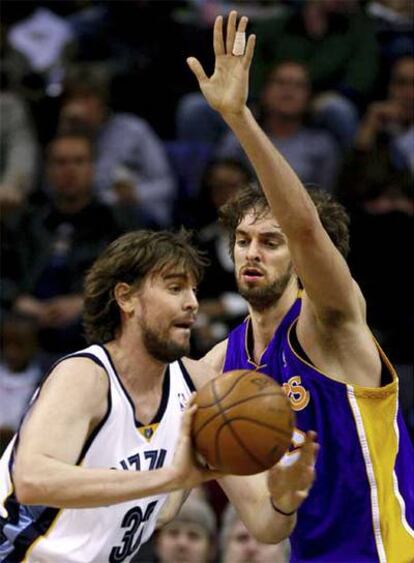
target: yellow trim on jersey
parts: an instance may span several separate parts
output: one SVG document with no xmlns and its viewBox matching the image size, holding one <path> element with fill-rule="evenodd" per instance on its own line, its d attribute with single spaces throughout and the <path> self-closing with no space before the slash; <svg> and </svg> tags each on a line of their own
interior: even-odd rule
<svg viewBox="0 0 414 563">
<path fill-rule="evenodd" d="M 293 320 L 287 332 L 287 340 L 289 347 L 292 352 L 300 362 L 309 367 L 323 376 L 329 379 L 345 385 L 352 385 L 353 389 L 358 391 L 359 394 L 366 394 L 372 397 L 382 398 L 384 396 L 391 394 L 395 394 L 398 378 L 395 370 L 373 336 L 372 337 L 383 360 L 392 378 L 391 383 L 381 387 L 366 387 L 346 381 L 338 377 L 330 375 L 323 371 L 300 356 L 295 350 L 291 343 L 290 336 L 291 331 L 298 319 L 298 317 Z"/>
<path fill-rule="evenodd" d="M 148 441 L 146 442 L 150 442 L 156 431 L 159 425 L 159 423 L 154 423 L 152 424 L 151 424 L 139 427 L 137 429 L 142 436 Z M 150 433 L 148 433 L 148 430 L 150 430 Z"/>
<path fill-rule="evenodd" d="M 381 532 L 387 563 L 408 563 L 413 561 L 414 549 L 414 535 L 411 535 L 404 525 L 405 516 L 400 501 L 397 497 L 398 487 L 397 479 L 394 470 L 395 462 L 398 451 L 398 429 L 396 425 L 396 419 L 398 412 L 398 393 L 396 388 L 395 394 L 390 394 L 382 397 L 380 408 L 377 402 L 371 399 L 377 399 L 368 393 L 355 390 L 355 397 L 362 422 L 364 434 L 368 447 L 376 484 Z M 392 385 L 398 386 L 396 380 Z M 382 514 L 386 518 L 381 518 Z"/>
</svg>

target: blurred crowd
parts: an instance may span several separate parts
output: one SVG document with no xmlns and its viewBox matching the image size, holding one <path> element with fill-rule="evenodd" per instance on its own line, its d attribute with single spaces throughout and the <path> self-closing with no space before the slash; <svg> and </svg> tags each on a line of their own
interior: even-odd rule
<svg viewBox="0 0 414 563">
<path fill-rule="evenodd" d="M 215 15 L 237 9 L 250 17 L 249 31 L 257 34 L 249 103 L 272 142 L 288 160 L 306 186 L 319 186 L 337 196 L 351 216 L 351 269 L 368 302 L 368 320 L 375 336 L 400 372 L 402 390 L 401 399 L 409 427 L 414 429 L 414 308 L 409 271 L 414 215 L 413 175 L 414 171 L 414 5 L 412 0 L 304 0 L 238 1 L 190 0 L 184 1 L 104 0 L 19 1 L 3 0 L 0 33 L 1 81 L 0 102 L 1 354 L 0 369 L 0 441 L 3 448 L 17 427 L 28 400 L 43 372 L 57 357 L 84 346 L 82 327 L 82 276 L 103 248 L 121 233 L 142 228 L 176 228 L 181 225 L 194 230 L 197 244 L 208 253 L 211 264 L 199 289 L 200 311 L 193 338 L 194 357 L 200 357 L 246 315 L 246 304 L 237 293 L 227 241 L 218 220 L 218 209 L 244 184 L 254 181 L 253 172 L 238 142 L 218 116 L 206 104 L 184 59 L 194 55 L 212 73 L 211 32 Z M 193 511 L 204 515 L 203 525 L 193 516 L 160 532 L 155 550 L 160 561 L 188 561 L 173 554 L 182 537 L 198 540 L 198 561 L 208 561 L 216 547 L 216 523 L 199 498 Z M 225 513 L 220 544 L 224 563 L 226 551 L 237 550 L 235 538 L 247 533 L 233 513 Z M 266 561 L 264 554 L 234 557 L 230 561 Z M 278 556 L 269 553 L 269 560 L 279 561 Z"/>
</svg>

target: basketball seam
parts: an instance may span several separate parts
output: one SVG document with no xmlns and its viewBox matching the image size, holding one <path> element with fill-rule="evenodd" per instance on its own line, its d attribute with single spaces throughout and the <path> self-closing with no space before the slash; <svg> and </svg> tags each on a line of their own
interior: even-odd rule
<svg viewBox="0 0 414 563">
<path fill-rule="evenodd" d="M 227 425 L 235 440 L 246 454 L 252 460 L 264 470 L 265 468 L 263 464 L 258 460 L 255 457 L 245 446 L 238 436 L 236 432 L 235 432 L 226 416 L 225 411 L 221 408 L 221 404 L 216 392 L 215 382 L 213 379 L 212 386 L 212 390 L 214 395 L 217 402 L 216 403 L 221 412 L 222 416 L 224 420 L 224 423 L 219 429 L 215 436 L 215 445 L 216 459 L 221 466 L 221 457 L 220 452 L 218 446 L 218 442 L 221 430 Z"/>
<path fill-rule="evenodd" d="M 252 371 L 250 370 L 243 370 L 243 371 L 238 377 L 232 384 L 229 388 L 224 395 L 221 396 L 220 400 L 222 400 L 227 397 L 230 392 L 231 392 L 245 375 L 246 373 L 250 373 Z M 217 401 L 217 399 L 211 403 L 201 405 L 197 405 L 198 409 L 207 408 L 215 405 Z M 210 381 L 212 385 L 216 378 Z M 224 372 L 223 375 L 218 377 L 222 377 L 226 375 Z"/>
<path fill-rule="evenodd" d="M 253 399 L 261 397 L 274 396 L 286 396 L 284 392 L 278 392 L 272 393 L 267 393 L 256 395 L 253 397 L 248 397 L 239 401 L 238 401 L 226 406 L 226 410 L 252 400 Z M 221 411 L 214 413 L 210 418 L 203 422 L 203 423 L 194 435 L 196 439 L 199 434 L 205 427 L 209 423 L 221 414 Z M 217 405 L 217 402 L 216 402 L 209 406 Z M 199 409 L 203 407 L 198 407 Z"/>
</svg>

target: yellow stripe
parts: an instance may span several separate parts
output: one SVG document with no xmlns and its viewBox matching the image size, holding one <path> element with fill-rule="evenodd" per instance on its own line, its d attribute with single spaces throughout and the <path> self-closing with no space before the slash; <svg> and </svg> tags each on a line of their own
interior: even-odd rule
<svg viewBox="0 0 414 563">
<path fill-rule="evenodd" d="M 355 397 L 361 417 L 376 483 L 381 532 L 387 563 L 408 563 L 414 560 L 414 539 L 404 527 L 402 508 L 394 490 L 394 469 L 398 448 L 398 438 L 394 424 L 396 418 L 398 406 L 398 388 L 397 381 L 392 382 L 395 392 L 382 395 L 380 405 L 377 398 L 370 394 L 354 388 Z"/>
</svg>

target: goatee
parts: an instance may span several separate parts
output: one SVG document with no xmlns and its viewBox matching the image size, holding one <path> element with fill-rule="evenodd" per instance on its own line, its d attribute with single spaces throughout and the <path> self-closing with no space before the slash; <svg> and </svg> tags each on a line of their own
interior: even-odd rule
<svg viewBox="0 0 414 563">
<path fill-rule="evenodd" d="M 292 276 L 292 266 L 291 263 L 284 275 L 279 278 L 279 279 L 268 285 L 260 287 L 250 287 L 242 286 L 238 279 L 238 290 L 240 295 L 248 302 L 252 309 L 261 312 L 276 304 L 283 294 L 287 287 Z"/>
</svg>

